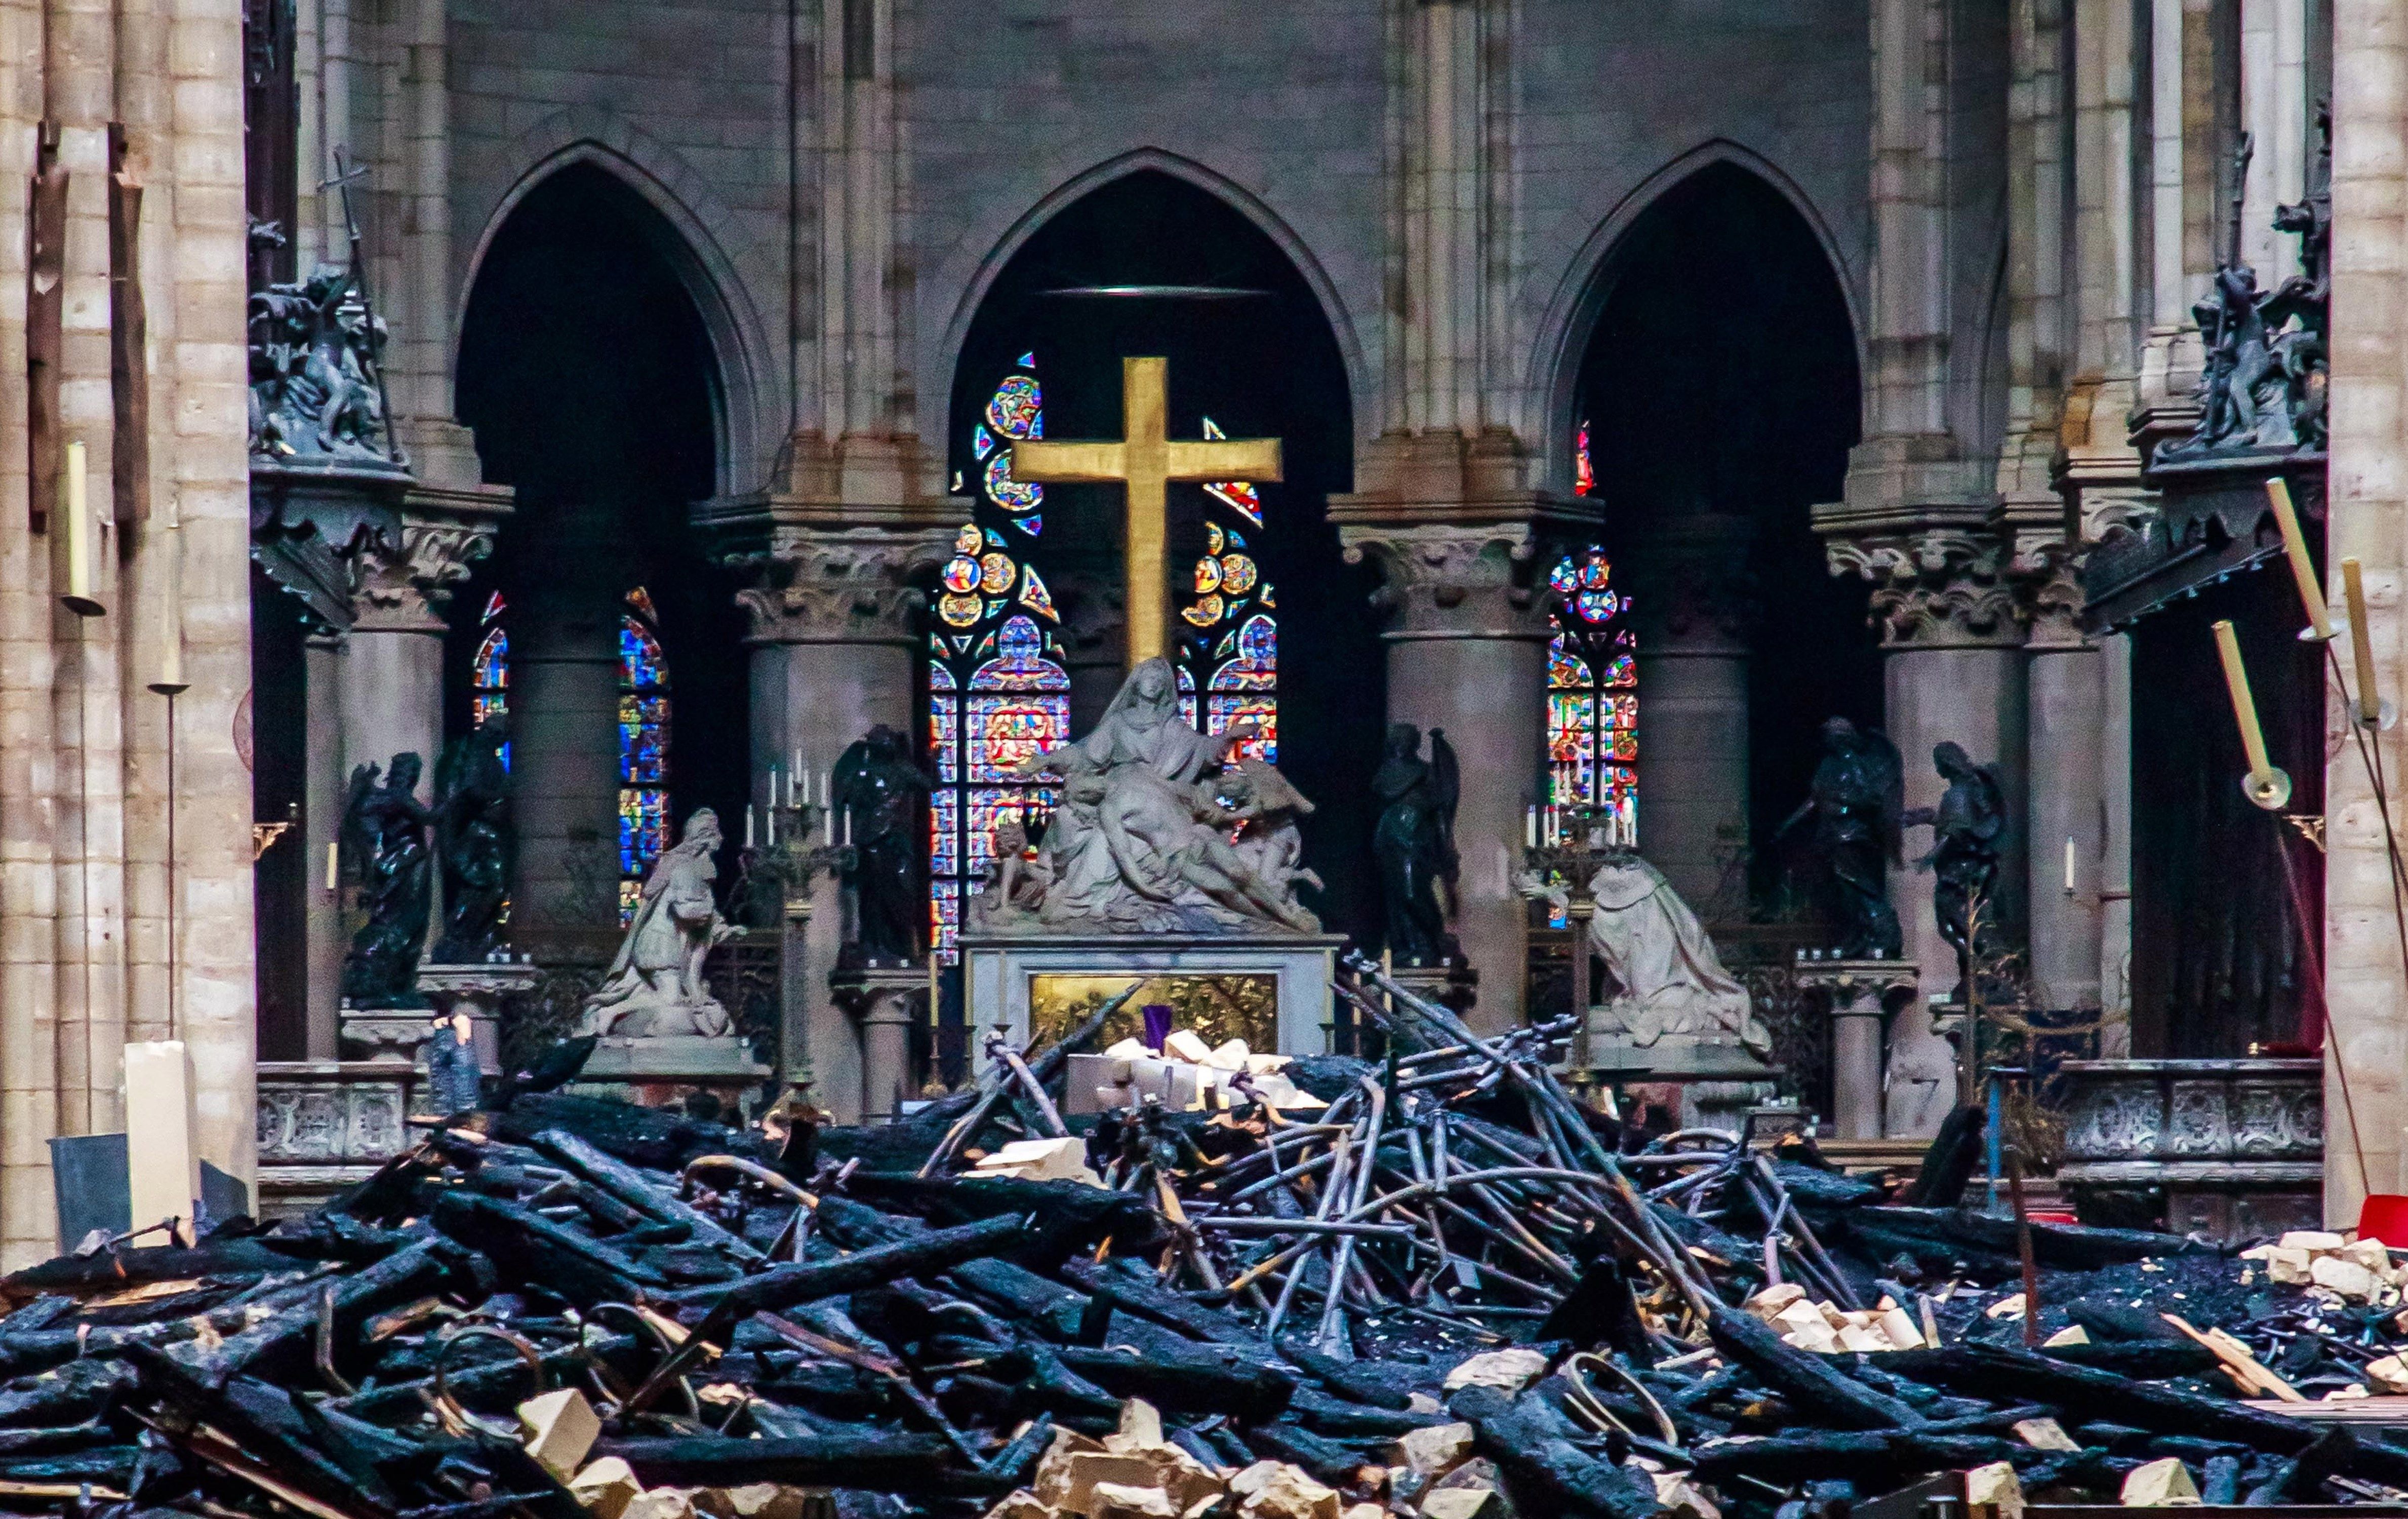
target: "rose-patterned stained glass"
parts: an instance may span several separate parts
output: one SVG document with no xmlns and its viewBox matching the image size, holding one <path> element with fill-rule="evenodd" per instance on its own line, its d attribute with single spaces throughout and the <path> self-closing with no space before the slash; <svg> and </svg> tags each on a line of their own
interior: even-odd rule
<svg viewBox="0 0 2408 1519">
<path fill-rule="evenodd" d="M 620 635 L 620 898 L 622 922 L 631 921 L 644 877 L 669 843 L 668 795 L 671 707 L 669 673 L 655 630 L 655 617 L 649 595 L 640 586 L 627 595 L 629 611 L 622 617 Z"/>
<path fill-rule="evenodd" d="M 1549 656 L 1546 742 L 1550 771 L 1549 800 L 1559 805 L 1591 804 L 1612 808 L 1627 827 L 1635 828 L 1639 707 L 1633 635 L 1627 626 L 1627 600 L 1612 588 L 1612 565 L 1601 549 L 1594 547 L 1561 559 L 1549 577 L 1558 599 Z"/>
</svg>

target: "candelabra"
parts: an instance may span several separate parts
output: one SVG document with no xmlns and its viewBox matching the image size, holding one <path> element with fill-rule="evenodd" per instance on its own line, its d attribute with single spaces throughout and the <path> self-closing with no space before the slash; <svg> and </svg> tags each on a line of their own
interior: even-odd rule
<svg viewBox="0 0 2408 1519">
<path fill-rule="evenodd" d="M 841 871 L 853 866 L 850 813 L 836 813 L 824 796 L 812 801 L 810 779 L 807 774 L 798 786 L 790 775 L 771 771 L 768 804 L 747 807 L 738 899 L 752 905 L 764 886 L 775 884 L 783 919 L 798 928 L 810 917 L 810 882 L 820 870 Z M 810 842 L 813 833 L 824 834 L 821 843 Z"/>
<path fill-rule="evenodd" d="M 1612 860 L 1628 857 L 1635 844 L 1629 820 L 1612 805 L 1584 804 L 1532 806 L 1526 815 L 1523 869 L 1534 894 L 1551 897 L 1558 887 L 1563 893 L 1570 937 L 1571 998 L 1575 1021 L 1571 1053 L 1573 1084 L 1584 1090 L 1594 1084 L 1591 1041 L 1588 931 L 1597 905 L 1590 887 L 1598 870 Z"/>
</svg>

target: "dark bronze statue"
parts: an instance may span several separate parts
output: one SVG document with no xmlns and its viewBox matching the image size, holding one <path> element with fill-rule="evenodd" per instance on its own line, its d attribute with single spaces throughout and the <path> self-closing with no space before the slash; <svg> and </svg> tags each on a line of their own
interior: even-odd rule
<svg viewBox="0 0 2408 1519">
<path fill-rule="evenodd" d="M 1442 881 L 1452 893 L 1460 867 L 1452 834 L 1460 788 L 1457 760 L 1441 729 L 1431 730 L 1429 759 L 1421 758 L 1422 738 L 1418 726 L 1401 723 L 1389 725 L 1383 762 L 1371 781 L 1372 793 L 1383 808 L 1371 838 L 1385 912 L 1387 948 L 1398 965 L 1438 965 L 1456 957 L 1460 950 L 1448 929 L 1438 889 Z"/>
<path fill-rule="evenodd" d="M 1887 893 L 1887 868 L 1899 861 L 1903 768 L 1895 746 L 1881 732 L 1860 730 L 1845 718 L 1833 717 L 1822 726 L 1825 752 L 1811 781 L 1809 798 L 1782 824 L 1781 834 L 1812 818 L 1812 851 L 1830 877 L 1841 934 L 1840 953 L 1845 957 L 1896 959 L 1902 953 L 1902 930 Z"/>
<path fill-rule="evenodd" d="M 1906 825 L 1933 827 L 1933 848 L 1916 865 L 1935 874 L 1934 910 L 1939 930 L 1964 960 L 1986 953 L 1995 936 L 1998 904 L 1996 891 L 2006 818 L 2005 791 L 1996 766 L 1975 765 L 1959 745 L 1944 740 L 1932 751 L 1935 767 L 1948 783 L 1939 806 L 1907 810 L 1901 821 Z"/>
<path fill-rule="evenodd" d="M 362 876 L 361 904 L 367 917 L 354 937 L 344 965 L 342 986 L 345 998 L 359 1008 L 412 1008 L 425 1005 L 413 983 L 431 919 L 432 863 L 426 839 L 431 815 L 414 795 L 423 768 L 420 755 L 407 752 L 394 755 L 383 785 L 377 782 L 379 767 L 370 763 L 354 768 L 344 815 L 344 832 Z"/>
<path fill-rule="evenodd" d="M 921 803 L 932 789 L 928 776 L 914 763 L 909 737 L 881 724 L 846 750 L 836 767 L 833 799 L 840 816 L 849 816 L 853 849 L 846 878 L 855 892 L 858 932 L 847 953 L 878 962 L 916 962 L 922 955 L 927 903 L 919 818 Z"/>
<path fill-rule="evenodd" d="M 2201 375 L 2194 393 L 2200 417 L 2190 435 L 2160 444 L 2156 462 L 2165 464 L 2221 454 L 2321 449 L 2326 445 L 2331 212 L 2329 110 L 2317 118 L 2323 143 L 2301 202 L 2278 207 L 2272 223 L 2277 231 L 2299 236 L 2301 270 L 2270 292 L 2259 289 L 2256 271 L 2241 257 L 2243 187 L 2253 146 L 2244 133 L 2234 155 L 2228 241 L 2215 269 L 2213 293 L 2192 308 L 2204 347 Z"/>
<path fill-rule="evenodd" d="M 437 964 L 481 963 L 499 947 L 514 841 L 511 832 L 507 718 L 497 714 L 448 745 L 437 771 L 437 836 L 444 892 L 444 929 L 433 954 Z"/>
<path fill-rule="evenodd" d="M 251 443 L 252 454 L 269 460 L 385 461 L 390 455 L 377 378 L 387 333 L 361 297 L 351 271 L 322 265 L 304 281 L 270 285 L 250 296 Z"/>
</svg>

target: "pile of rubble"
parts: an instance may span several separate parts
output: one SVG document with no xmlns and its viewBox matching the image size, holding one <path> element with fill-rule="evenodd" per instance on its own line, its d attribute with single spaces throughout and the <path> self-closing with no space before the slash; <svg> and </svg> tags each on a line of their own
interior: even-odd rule
<svg viewBox="0 0 2408 1519">
<path fill-rule="evenodd" d="M 236 1222 L 185 1248 L 96 1248 L 0 1281 L 0 1498 L 9 1512 L 364 1519 L 817 1519 L 917 1514 L 1009 1519 L 1776 1519 L 1942 1482 L 1960 1492 L 2114 1501 L 2402 1502 L 2408 1450 L 2313 1414 L 2408 1388 L 2395 1261 L 2374 1244 L 2294 1235 L 2243 1259 L 2165 1237 L 2016 1222 L 1956 1208 L 1979 1130 L 1956 1124 L 1903 1200 L 1824 1165 L 1809 1142 L 1761 1149 L 1718 1134 L 1635 1135 L 1565 1091 L 1548 1067 L 1558 1027 L 1486 1039 L 1373 975 L 1362 1009 L 1387 1023 L 1393 1053 L 1378 1066 L 1326 1057 L 1227 1071 L 1236 1107 L 1141 1101 L 1071 1126 L 1061 1111 L 1071 1059 L 1112 1010 L 1043 1053 L 996 1049 L 992 1080 L 894 1126 L 839 1130 L 794 1113 L 755 1131 L 511 1085 L 486 1111 L 457 1115 L 319 1213 L 265 1229 Z M 1287 1110 L 1245 1089 L 1275 1074 L 1320 1102 Z"/>
</svg>

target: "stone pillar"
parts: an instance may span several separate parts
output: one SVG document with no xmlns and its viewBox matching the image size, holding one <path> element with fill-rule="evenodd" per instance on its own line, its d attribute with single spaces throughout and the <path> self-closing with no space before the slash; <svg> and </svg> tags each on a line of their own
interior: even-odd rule
<svg viewBox="0 0 2408 1519">
<path fill-rule="evenodd" d="M 1461 761 L 1463 783 L 1455 833 L 1462 869 L 1453 925 L 1466 956 L 1480 975 L 1478 998 L 1469 1022 L 1487 1033 L 1523 1023 L 1529 909 L 1513 886 L 1526 807 L 1541 799 L 1547 605 L 1536 580 L 1541 554 L 1535 514 L 1485 525 L 1376 525 L 1360 521 L 1358 509 L 1334 497 L 1332 509 L 1349 561 L 1375 560 L 1386 581 L 1375 601 L 1387 615 L 1388 719 L 1445 730 Z"/>
<path fill-rule="evenodd" d="M 2074 622 L 2083 602 L 2078 585 L 2061 552 L 2050 555 L 2050 573 L 2033 594 L 2034 619 L 2027 646 L 2028 707 L 2028 939 L 2033 996 L 2053 1010 L 2100 1007 L 2100 876 L 2105 697 L 2102 656 Z"/>
<path fill-rule="evenodd" d="M 1644 535 L 1619 566 L 1630 593 L 1643 720 L 1638 763 L 1641 852 L 1701 915 L 1711 915 L 1734 862 L 1744 859 L 1748 843 L 1749 742 L 1748 669 L 1754 587 L 1745 565 L 1753 523 L 1737 516 L 1702 514 L 1682 517 Z"/>
<path fill-rule="evenodd" d="M 338 1059 L 340 978 L 347 945 L 341 929 L 339 889 L 327 890 L 327 853 L 339 840 L 345 785 L 341 641 L 337 636 L 311 636 L 305 646 L 306 756 L 303 844 L 307 852 L 307 1060 L 319 1061 Z"/>
<path fill-rule="evenodd" d="M 1912 963 L 1878 960 L 1799 962 L 1795 972 L 1799 986 L 1822 990 L 1832 1028 L 1832 1123 L 1834 1135 L 1842 1139 L 1877 1139 L 1885 1135 L 1885 1025 L 1892 1016 L 1910 1021 L 1921 1013 L 1915 1005 L 1916 971 Z"/>
<path fill-rule="evenodd" d="M 881 1124 L 895 1121 L 900 1101 L 911 1098 L 910 1045 L 912 1028 L 927 1018 L 927 982 L 924 975 L 906 968 L 844 971 L 836 983 L 836 998 L 857 1019 L 861 1050 L 861 1077 L 856 1099 L 862 1124 Z"/>
<path fill-rule="evenodd" d="M 556 573 L 532 577 L 512 606 L 510 720 L 518 848 L 511 898 L 513 939 L 538 941 L 538 955 L 569 953 L 571 944 L 617 926 L 620 666 L 618 648 L 624 573 L 615 556 L 593 545 L 562 542 L 531 560 L 558 566 Z"/>
<path fill-rule="evenodd" d="M 2131 868 L 2131 752 L 2130 651 L 2128 636 L 2118 634 L 2100 638 L 2101 719 L 2095 755 L 2100 771 L 2101 829 L 2098 880 L 2100 945 L 2098 953 L 2102 1023 L 2100 1058 L 2126 1058 L 2130 1055 Z"/>
<path fill-rule="evenodd" d="M 1935 744 L 1953 739 L 1977 763 L 1997 763 L 2005 776 L 2010 836 L 2004 844 L 1997 897 L 2000 940 L 2013 944 L 2022 926 L 2026 735 L 2022 613 L 2011 580 L 2007 546 L 1995 535 L 1947 527 L 1828 538 L 1828 560 L 1835 573 L 1856 573 L 1874 584 L 1871 611 L 1885 632 L 1885 707 L 1888 736 L 1901 752 L 1908 809 L 1935 807 L 1945 787 L 1931 763 Z M 1956 1056 L 1919 1008 L 1901 1013 L 1892 1030 L 1885 1134 L 1922 1138 L 1935 1132 L 1954 1096 Z M 1932 875 L 1912 864 L 1931 847 L 1928 829 L 1909 830 L 1905 867 L 1892 870 L 1891 896 L 1904 932 L 1905 956 L 1918 964 L 1925 994 L 1958 987 L 1956 954 L 1936 930 Z"/>
<path fill-rule="evenodd" d="M 729 561 L 754 580 L 738 595 L 751 624 L 753 795 L 764 795 L 770 767 L 786 767 L 799 750 L 806 772 L 824 778 L 847 748 L 878 724 L 918 733 L 917 618 L 924 597 L 918 586 L 949 552 L 952 528 L 772 527 L 768 548 L 732 554 Z M 824 874 L 810 882 L 811 910 L 799 957 L 790 952 L 786 998 L 787 1080 L 811 1079 L 814 1099 L 847 1122 L 859 1121 L 864 1089 L 865 1035 L 837 1003 L 828 985 L 850 931 L 841 883 Z"/>
<path fill-rule="evenodd" d="M 2408 521 L 2408 382 L 2398 358 L 2408 338 L 2408 36 L 2390 0 L 2335 0 L 2334 16 L 2333 311 L 2331 381 L 2336 398 L 2330 436 L 2329 594 L 2338 590 L 2337 561 L 2357 556 L 2363 566 L 2379 686 L 2394 701 L 2408 705 L 2408 661 L 2401 656 L 2402 521 Z M 2326 978 L 2328 1014 L 2325 1146 L 2326 1218 L 2344 1227 L 2356 1223 L 2364 1193 L 2398 1185 L 2402 1126 L 2408 1124 L 2408 1002 L 2394 924 L 2385 832 L 2402 821 L 2383 816 L 2351 746 L 2344 744 L 2327 768 Z M 2393 777 L 2408 773 L 2408 724 L 2375 735 Z M 2346 1103 L 2337 1076 L 2344 1065 L 2350 1082 Z"/>
</svg>

